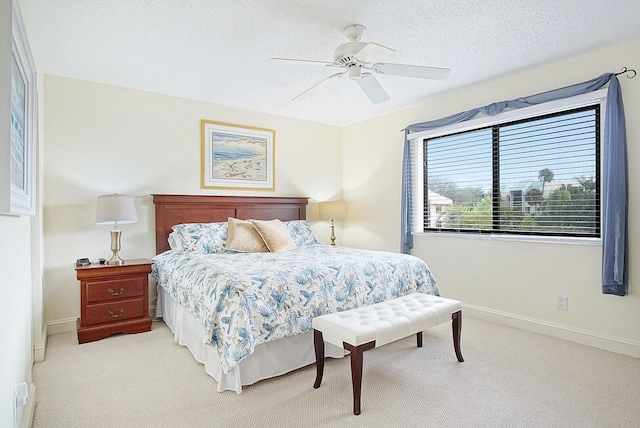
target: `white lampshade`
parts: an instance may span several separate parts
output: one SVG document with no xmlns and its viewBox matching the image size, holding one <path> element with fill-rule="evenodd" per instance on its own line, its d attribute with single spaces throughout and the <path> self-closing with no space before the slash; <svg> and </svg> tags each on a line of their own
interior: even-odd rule
<svg viewBox="0 0 640 428">
<path fill-rule="evenodd" d="M 136 223 L 138 219 L 134 198 L 130 195 L 120 194 L 114 194 L 99 195 L 97 199 L 96 224 L 102 225 L 111 224 L 125 224 Z"/>
<path fill-rule="evenodd" d="M 345 215 L 345 205 L 343 201 L 330 201 L 319 203 L 319 216 L 321 220 L 336 220 L 343 219 Z"/>
</svg>

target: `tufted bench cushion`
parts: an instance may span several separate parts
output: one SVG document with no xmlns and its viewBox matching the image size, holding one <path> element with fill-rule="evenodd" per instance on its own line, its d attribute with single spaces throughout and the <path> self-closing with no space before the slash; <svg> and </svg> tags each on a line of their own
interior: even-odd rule
<svg viewBox="0 0 640 428">
<path fill-rule="evenodd" d="M 462 307 L 459 301 L 421 293 L 415 293 L 368 306 L 331 314 L 327 314 L 313 319 L 312 324 L 313 329 L 322 331 L 324 340 L 342 348 L 344 342 L 356 346 L 375 340 L 378 347 L 423 331 L 427 329 L 451 320 L 451 315 L 455 312 L 460 311 Z"/>
<path fill-rule="evenodd" d="M 365 307 L 320 316 L 313 319 L 314 339 L 317 373 L 314 388 L 319 388 L 322 379 L 324 364 L 324 340 L 350 351 L 354 397 L 354 414 L 360 414 L 360 397 L 362 370 L 362 352 L 416 334 L 418 347 L 422 347 L 422 331 L 440 324 L 452 320 L 454 347 L 458 361 L 464 362 L 460 351 L 461 314 L 462 305 L 459 301 L 421 293 L 414 293 Z"/>
</svg>

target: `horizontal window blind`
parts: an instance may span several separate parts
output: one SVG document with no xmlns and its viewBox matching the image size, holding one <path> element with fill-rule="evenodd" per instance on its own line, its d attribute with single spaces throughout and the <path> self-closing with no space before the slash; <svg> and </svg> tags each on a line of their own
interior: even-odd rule
<svg viewBox="0 0 640 428">
<path fill-rule="evenodd" d="M 421 206 L 423 230 L 582 236 L 600 236 L 599 154 L 600 150 L 600 105 L 586 107 L 422 140 L 416 140 L 412 153 L 416 170 L 416 182 L 421 184 L 422 195 L 416 197 L 414 206 Z M 420 164 L 422 171 L 416 169 Z"/>
</svg>

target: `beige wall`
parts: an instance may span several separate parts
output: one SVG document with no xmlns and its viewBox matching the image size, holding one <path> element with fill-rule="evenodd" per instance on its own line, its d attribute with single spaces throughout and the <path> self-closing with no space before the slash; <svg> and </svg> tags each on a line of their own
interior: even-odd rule
<svg viewBox="0 0 640 428">
<path fill-rule="evenodd" d="M 415 237 L 413 254 L 425 260 L 433 271 L 443 295 L 461 300 L 468 307 L 466 312 L 536 331 L 634 355 L 640 358 L 640 279 L 635 268 L 640 261 L 639 225 L 632 220 L 640 215 L 640 138 L 640 77 L 630 80 L 620 75 L 627 120 L 629 171 L 629 217 L 630 295 L 625 297 L 602 295 L 600 291 L 601 246 L 513 242 L 428 235 Z M 347 202 L 347 218 L 345 222 L 344 241 L 351 246 L 399 251 L 400 246 L 400 197 L 403 135 L 400 130 L 410 124 L 434 119 L 494 102 L 542 92 L 593 78 L 605 72 L 614 72 L 625 66 L 637 69 L 640 62 L 640 39 L 625 44 L 528 71 L 514 74 L 507 78 L 471 86 L 412 108 L 345 128 L 343 139 L 344 198 Z M 556 311 L 557 295 L 568 296 L 568 312 Z"/>
<path fill-rule="evenodd" d="M 314 202 L 341 197 L 342 174 L 341 163 L 341 128 L 263 113 L 50 75 L 45 75 L 45 126 L 47 134 L 44 174 L 44 253 L 46 317 L 51 333 L 73 329 L 80 310 L 79 289 L 72 263 L 79 257 L 110 258 L 108 226 L 96 226 L 95 221 L 96 196 L 105 193 L 127 193 L 135 195 L 140 222 L 122 226 L 122 257 L 127 258 L 152 258 L 155 250 L 154 210 L 150 195 L 156 193 L 273 195 L 282 196 L 308 196 Z M 241 124 L 276 130 L 276 192 L 233 192 L 200 189 L 200 119 Z M 318 236 L 328 243 L 329 223 L 314 222 L 313 227 Z M 307 217 L 312 222 L 317 218 L 311 204 Z"/>
</svg>

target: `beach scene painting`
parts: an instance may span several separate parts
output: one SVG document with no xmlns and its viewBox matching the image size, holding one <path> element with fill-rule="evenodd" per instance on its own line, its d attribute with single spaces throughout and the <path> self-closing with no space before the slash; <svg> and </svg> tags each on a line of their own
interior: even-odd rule
<svg viewBox="0 0 640 428">
<path fill-rule="evenodd" d="M 25 143 L 25 124 L 26 94 L 26 83 L 14 57 L 12 57 L 11 90 L 11 113 L 10 117 L 11 121 L 11 155 L 10 168 L 11 184 L 23 192 L 26 192 L 25 155 L 26 146 Z"/>
<path fill-rule="evenodd" d="M 203 162 L 202 169 L 202 188 L 240 188 L 274 190 L 274 155 L 275 131 L 271 130 L 203 120 L 202 127 L 203 140 L 202 155 Z"/>
<path fill-rule="evenodd" d="M 267 177 L 266 161 L 267 145 L 267 140 L 264 138 L 248 137 L 222 133 L 214 133 L 212 137 L 213 143 L 213 177 L 262 181 L 266 181 Z"/>
<path fill-rule="evenodd" d="M 7 67 L 0 71 L 2 91 L 7 97 L 1 101 L 6 104 L 8 116 L 3 119 L 3 136 L 0 140 L 0 167 L 3 172 L 0 182 L 0 213 L 12 215 L 25 215 L 32 216 L 36 214 L 36 166 L 37 107 L 36 80 L 35 65 L 18 10 L 9 6 L 9 11 L 13 15 L 11 32 L 11 56 L 7 58 Z"/>
</svg>

